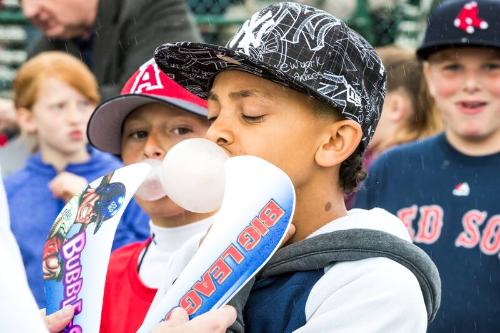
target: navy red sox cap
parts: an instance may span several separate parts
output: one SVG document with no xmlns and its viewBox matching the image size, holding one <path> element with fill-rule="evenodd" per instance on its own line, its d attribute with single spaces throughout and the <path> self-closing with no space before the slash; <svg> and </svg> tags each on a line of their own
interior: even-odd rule
<svg viewBox="0 0 500 333">
<path fill-rule="evenodd" d="M 428 24 L 422 45 L 417 50 L 417 55 L 420 59 L 425 60 L 433 53 L 447 48 L 458 47 L 489 47 L 500 48 L 500 0 L 448 0 L 440 3 L 431 13 L 428 20 Z"/>
<path fill-rule="evenodd" d="M 372 136 L 379 118 L 386 90 L 386 76 L 381 60 L 371 45 L 343 22 L 330 14 L 312 7 L 292 2 L 284 2 L 270 5 L 250 17 L 229 41 L 225 47 L 207 44 L 184 42 L 163 44 L 155 50 L 155 59 L 159 67 L 177 82 L 198 96 L 206 99 L 214 78 L 221 71 L 233 69 L 247 72 L 307 94 L 336 108 L 342 115 L 359 123 L 363 131 L 361 149 L 365 149 Z"/>
</svg>

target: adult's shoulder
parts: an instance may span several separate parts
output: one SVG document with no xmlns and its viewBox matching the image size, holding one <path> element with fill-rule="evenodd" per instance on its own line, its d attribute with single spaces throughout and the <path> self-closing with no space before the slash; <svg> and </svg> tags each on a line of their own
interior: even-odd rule
<svg viewBox="0 0 500 333">
<path fill-rule="evenodd" d="M 180 15 L 185 16 L 190 13 L 190 11 L 186 1 L 182 0 L 164 0 L 160 1 L 156 0 L 123 0 L 122 11 L 120 17 L 122 21 L 132 18 L 139 20 L 138 12 L 141 13 L 151 14 L 155 11 L 161 10 L 160 14 L 161 13 L 166 14 L 170 17 L 176 15 Z"/>
<path fill-rule="evenodd" d="M 175 42 L 182 41 L 201 42 L 202 39 L 187 1 L 181 0 L 123 0 L 123 8 L 120 17 L 121 24 L 126 26 L 125 31 L 129 34 L 134 35 L 133 31 L 148 32 L 148 36 L 142 36 L 141 39 L 150 39 L 155 41 L 152 50 L 148 50 L 152 53 L 155 47 L 165 42 Z M 139 41 L 135 40 L 136 45 Z M 141 15 L 136 14 L 141 12 Z"/>
</svg>

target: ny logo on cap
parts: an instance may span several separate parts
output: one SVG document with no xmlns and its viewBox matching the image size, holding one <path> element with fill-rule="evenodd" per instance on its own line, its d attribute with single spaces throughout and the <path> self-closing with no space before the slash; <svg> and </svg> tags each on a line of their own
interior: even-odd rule
<svg viewBox="0 0 500 333">
<path fill-rule="evenodd" d="M 149 91 L 154 90 L 163 89 L 164 87 L 160 78 L 161 73 L 153 58 L 140 67 L 131 89 L 130 88 L 130 93 L 135 93 L 139 94 L 145 91 Z"/>
<path fill-rule="evenodd" d="M 478 8 L 478 4 L 475 0 L 470 2 L 466 3 L 457 16 L 454 21 L 454 26 L 461 30 L 470 34 L 472 34 L 475 32 L 475 28 L 479 28 L 484 30 L 488 28 L 488 23 L 483 19 L 479 18 Z"/>
<path fill-rule="evenodd" d="M 250 55 L 249 50 L 250 46 L 257 48 L 261 45 L 261 41 L 263 36 L 275 23 L 272 17 L 272 14 L 269 10 L 266 14 L 259 18 L 257 14 L 254 14 L 250 19 L 245 22 L 239 31 L 229 43 L 229 47 L 233 48 L 235 44 L 239 41 L 237 48 L 242 49 L 245 54 Z"/>
</svg>

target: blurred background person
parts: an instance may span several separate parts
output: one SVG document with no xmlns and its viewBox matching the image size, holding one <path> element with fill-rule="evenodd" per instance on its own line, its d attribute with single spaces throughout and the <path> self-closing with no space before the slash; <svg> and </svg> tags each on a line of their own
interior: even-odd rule
<svg viewBox="0 0 500 333">
<path fill-rule="evenodd" d="M 442 129 L 442 122 L 434 107 L 431 99 L 428 94 L 426 84 L 423 78 L 422 66 L 415 56 L 415 50 L 394 46 L 386 46 L 375 49 L 385 65 L 387 76 L 387 93 L 384 101 L 383 110 L 373 138 L 365 155 L 365 168 L 369 167 L 374 158 L 384 151 L 396 145 L 407 143 L 436 134 Z"/>
<path fill-rule="evenodd" d="M 432 100 L 427 91 L 427 87 L 423 77 L 422 66 L 415 55 L 415 50 L 392 45 L 375 49 L 385 65 L 387 77 L 387 92 L 384 102 L 382 113 L 374 135 L 364 155 L 364 166 L 367 171 L 374 160 L 383 152 L 392 147 L 422 139 L 438 133 L 442 128 L 442 123 L 439 115 L 433 105 Z M 346 207 L 352 208 L 356 193 L 346 196 Z"/>
<path fill-rule="evenodd" d="M 107 98 L 119 94 L 120 88 L 142 63 L 150 59 L 156 46 L 165 42 L 184 41 L 201 41 L 200 35 L 188 8 L 184 0 L 23 0 L 21 3 L 24 15 L 43 32 L 43 36 L 30 52 L 31 56 L 43 51 L 56 50 L 68 52 L 85 62 L 95 75 L 99 84 L 101 96 Z"/>
<path fill-rule="evenodd" d="M 500 332 L 500 322 L 497 317 L 500 312 L 500 211 L 499 198 L 500 180 L 498 176 L 500 168 L 500 35 L 500 0 L 456 0 L 441 2 L 430 15 L 423 43 L 417 50 L 417 55 L 423 62 L 423 70 L 429 91 L 444 122 L 444 129 L 441 133 L 417 142 L 399 146 L 384 153 L 371 165 L 368 177 L 357 194 L 355 206 L 361 208 L 381 207 L 398 216 L 406 227 L 414 243 L 426 251 L 438 267 L 442 283 L 441 308 L 427 331 L 464 333 L 475 332 Z"/>
<path fill-rule="evenodd" d="M 27 62 L 20 68 L 14 81 L 14 101 L 20 123 L 23 128 L 34 136 L 38 148 L 37 152 L 30 156 L 25 167 L 4 179 L 11 216 L 11 227 L 19 245 L 28 277 L 28 282 L 40 308 L 45 306 L 44 286 L 42 270 L 42 254 L 46 238 L 53 222 L 68 200 L 75 194 L 84 189 L 87 183 L 121 166 L 121 162 L 115 156 L 96 150 L 88 145 L 85 133 L 88 120 L 92 111 L 100 99 L 96 79 L 82 62 L 66 53 L 53 51 L 40 54 Z M 145 239 L 149 235 L 148 218 L 133 200 L 125 212 L 115 238 L 115 247 L 132 241 Z"/>
</svg>

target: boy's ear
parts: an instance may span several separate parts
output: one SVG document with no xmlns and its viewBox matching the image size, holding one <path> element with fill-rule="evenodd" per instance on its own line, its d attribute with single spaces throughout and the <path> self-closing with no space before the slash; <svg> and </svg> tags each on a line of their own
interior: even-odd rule
<svg viewBox="0 0 500 333">
<path fill-rule="evenodd" d="M 33 112 L 25 108 L 21 107 L 16 110 L 17 116 L 17 118 L 19 125 L 25 133 L 32 134 L 36 133 L 36 124 L 34 118 Z"/>
<path fill-rule="evenodd" d="M 362 130 L 360 125 L 353 120 L 347 119 L 334 122 L 327 127 L 321 138 L 321 143 L 316 152 L 315 156 L 315 160 L 317 164 L 323 167 L 330 167 L 339 165 L 349 157 L 356 149 L 360 143 L 362 136 Z"/>
<path fill-rule="evenodd" d="M 387 109 L 384 104 L 384 113 L 386 113 L 385 117 L 395 123 L 400 123 L 409 116 L 412 112 L 412 107 L 410 98 L 405 91 L 394 91 L 386 96 L 387 104 Z"/>
</svg>

